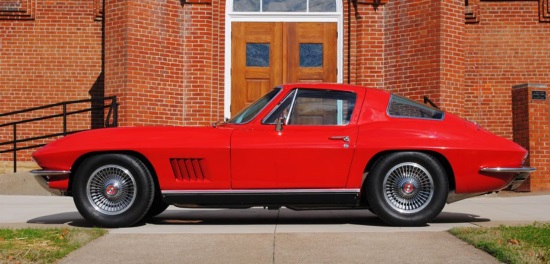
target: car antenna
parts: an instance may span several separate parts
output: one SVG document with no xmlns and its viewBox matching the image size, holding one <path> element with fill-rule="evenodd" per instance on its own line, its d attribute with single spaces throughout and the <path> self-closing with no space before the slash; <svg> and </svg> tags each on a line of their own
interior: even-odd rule
<svg viewBox="0 0 550 264">
<path fill-rule="evenodd" d="M 437 105 L 430 100 L 427 96 L 425 96 L 423 97 L 424 103 L 424 104 L 428 103 L 428 104 L 437 109 L 440 109 Z"/>
</svg>

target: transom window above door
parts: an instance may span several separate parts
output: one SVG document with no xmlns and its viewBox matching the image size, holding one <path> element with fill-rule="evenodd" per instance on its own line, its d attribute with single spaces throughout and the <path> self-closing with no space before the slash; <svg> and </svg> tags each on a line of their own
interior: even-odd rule
<svg viewBox="0 0 550 264">
<path fill-rule="evenodd" d="M 330 12 L 336 12 L 336 0 L 234 0 L 233 5 L 233 12 L 299 12 L 308 13 L 321 12 L 325 13 Z"/>
</svg>

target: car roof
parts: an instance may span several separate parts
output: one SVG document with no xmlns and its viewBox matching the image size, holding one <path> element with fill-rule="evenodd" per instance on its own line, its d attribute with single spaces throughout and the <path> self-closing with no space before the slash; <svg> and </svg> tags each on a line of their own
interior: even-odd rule
<svg viewBox="0 0 550 264">
<path fill-rule="evenodd" d="M 360 90 L 364 90 L 370 93 L 384 93 L 389 94 L 389 92 L 384 90 L 356 85 L 351 84 L 333 83 L 290 83 L 277 86 L 286 89 L 293 89 L 297 88 L 310 89 L 321 89 L 340 90 L 347 91 Z"/>
</svg>

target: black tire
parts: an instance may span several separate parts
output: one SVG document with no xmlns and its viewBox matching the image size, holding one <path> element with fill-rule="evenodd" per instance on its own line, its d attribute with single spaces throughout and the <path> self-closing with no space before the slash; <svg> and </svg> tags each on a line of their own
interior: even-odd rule
<svg viewBox="0 0 550 264">
<path fill-rule="evenodd" d="M 429 154 L 414 152 L 396 152 L 382 157 L 375 165 L 367 177 L 365 189 L 369 205 L 375 214 L 388 224 L 398 226 L 418 226 L 425 225 L 441 212 L 445 204 L 448 193 L 448 179 L 445 171 L 438 160 Z"/>
<path fill-rule="evenodd" d="M 151 206 L 149 210 L 146 214 L 143 219 L 146 220 L 150 219 L 160 214 L 166 210 L 168 208 L 169 204 L 165 203 L 162 199 L 162 195 L 160 194 L 159 190 L 157 190 Z"/>
<path fill-rule="evenodd" d="M 97 226 L 108 227 L 125 227 L 134 225 L 142 219 L 149 210 L 154 199 L 154 183 L 151 174 L 143 163 L 135 157 L 121 154 L 104 154 L 88 157 L 78 169 L 75 175 L 72 189 L 74 202 L 81 215 L 88 221 Z"/>
</svg>

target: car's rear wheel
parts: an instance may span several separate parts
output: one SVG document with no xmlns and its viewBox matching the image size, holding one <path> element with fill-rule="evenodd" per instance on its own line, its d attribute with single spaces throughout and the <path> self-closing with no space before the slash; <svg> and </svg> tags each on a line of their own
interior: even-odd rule
<svg viewBox="0 0 550 264">
<path fill-rule="evenodd" d="M 438 160 L 429 154 L 416 152 L 400 152 L 387 155 L 381 158 L 369 174 L 366 181 L 366 193 L 369 204 L 374 212 L 384 221 L 390 225 L 405 226 L 413 226 L 424 225 L 438 215 L 444 207 L 448 191 L 448 179 L 445 171 Z"/>
<path fill-rule="evenodd" d="M 119 227 L 132 226 L 142 219 L 150 209 L 154 196 L 154 184 L 150 173 L 144 164 L 138 159 L 129 155 L 117 154 L 106 154 L 88 157 L 78 169 L 74 177 L 73 188 L 73 194 L 75 205 L 84 218 L 95 225 L 106 227 Z"/>
</svg>

